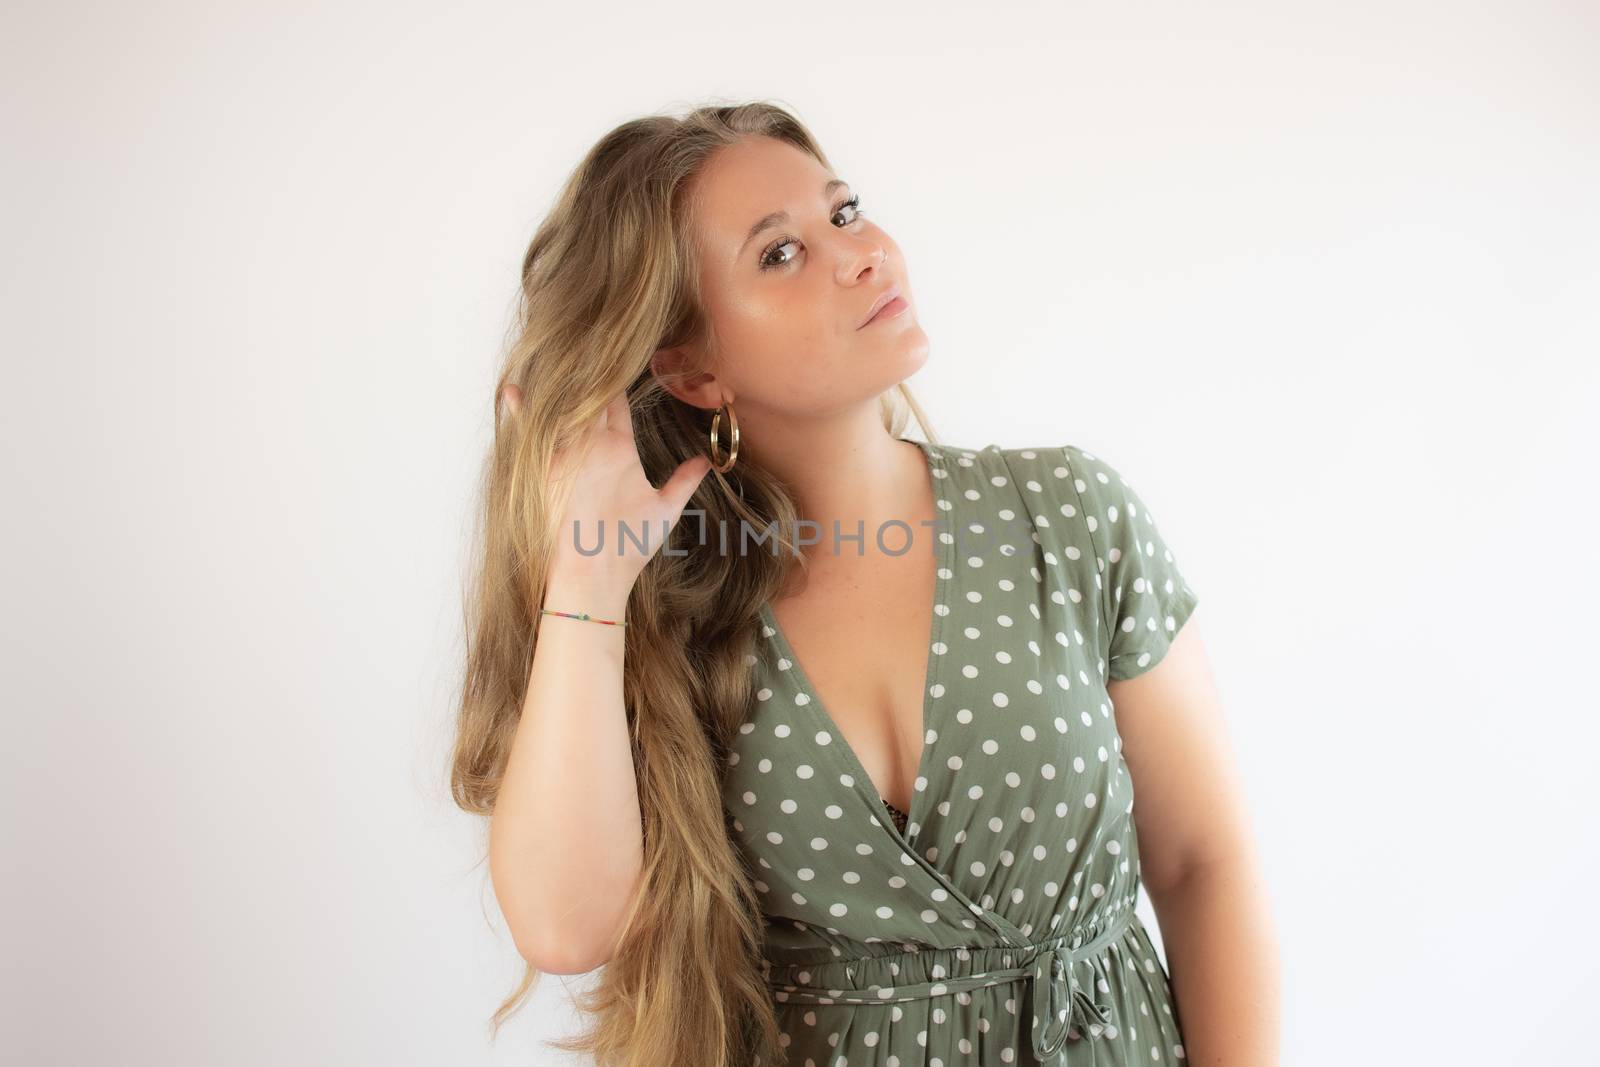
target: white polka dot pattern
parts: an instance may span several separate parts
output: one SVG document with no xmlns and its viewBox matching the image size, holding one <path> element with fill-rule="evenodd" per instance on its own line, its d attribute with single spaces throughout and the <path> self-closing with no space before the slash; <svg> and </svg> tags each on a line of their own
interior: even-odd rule
<svg viewBox="0 0 1600 1067">
<path fill-rule="evenodd" d="M 1097 572 L 1104 576 L 1100 584 L 1104 625 L 1110 634 L 1108 678 L 1122 681 L 1140 675 L 1161 661 L 1176 634 L 1197 604 L 1197 597 L 1184 580 L 1173 555 L 1140 497 L 1115 469 L 1095 455 L 1070 445 L 1062 447 L 1063 461 L 1051 474 L 1063 482 L 1070 482 L 1096 554 Z"/>
<path fill-rule="evenodd" d="M 1074 446 L 978 450 L 923 444 L 942 522 L 935 531 L 938 562 L 924 703 L 924 745 L 903 830 L 899 829 L 769 610 L 763 608 L 753 702 L 730 755 L 722 793 L 736 844 L 746 854 L 766 916 L 765 962 L 789 1062 L 798 1065 L 1075 1063 L 1092 1052 L 1098 1064 L 1183 1062 L 1181 1029 L 1164 968 L 1134 910 L 1140 885 L 1134 797 L 1106 684 L 1154 668 L 1197 603 L 1141 499 L 1102 458 Z"/>
</svg>

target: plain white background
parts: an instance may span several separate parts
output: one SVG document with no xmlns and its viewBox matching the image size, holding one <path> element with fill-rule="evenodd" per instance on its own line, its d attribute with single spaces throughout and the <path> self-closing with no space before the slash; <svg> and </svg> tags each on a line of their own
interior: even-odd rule
<svg viewBox="0 0 1600 1067">
<path fill-rule="evenodd" d="M 4 127 L 4 611 L 5 1043 L 13 1061 L 39 1066 L 564 1063 L 539 1042 L 577 1028 L 566 990 L 588 979 L 551 977 L 491 1048 L 484 1023 L 520 971 L 489 886 L 480 824 L 450 806 L 444 777 L 463 642 L 460 597 L 478 466 L 490 436 L 492 387 L 522 251 L 560 181 L 602 132 L 633 115 L 760 96 L 796 109 L 905 253 L 932 357 L 912 382 L 943 440 L 971 447 L 1077 443 L 1110 458 L 1144 494 L 1194 587 L 1267 868 L 1283 945 L 1285 1064 L 1592 1063 L 1591 1010 L 1599 989 L 1595 770 L 1595 411 L 1600 398 L 1600 8 L 1574 1 L 1147 4 L 1141 5 L 444 5 L 391 3 L 8 4 L 0 37 Z"/>
</svg>

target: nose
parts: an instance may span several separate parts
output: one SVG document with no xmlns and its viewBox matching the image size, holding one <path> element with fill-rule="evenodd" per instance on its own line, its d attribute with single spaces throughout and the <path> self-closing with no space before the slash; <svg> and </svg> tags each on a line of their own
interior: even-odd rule
<svg viewBox="0 0 1600 1067">
<path fill-rule="evenodd" d="M 859 279 L 868 267 L 881 270 L 888 260 L 888 253 L 881 245 L 867 241 L 853 256 L 846 259 L 846 268 L 850 275 L 850 280 Z"/>
</svg>

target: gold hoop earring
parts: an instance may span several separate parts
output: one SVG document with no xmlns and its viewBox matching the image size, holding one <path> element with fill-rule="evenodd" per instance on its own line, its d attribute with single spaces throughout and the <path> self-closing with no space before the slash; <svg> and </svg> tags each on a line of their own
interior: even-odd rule
<svg viewBox="0 0 1600 1067">
<path fill-rule="evenodd" d="M 733 468 L 736 460 L 740 436 L 737 420 L 731 404 L 725 403 L 714 416 L 710 430 L 710 449 L 709 456 L 714 468 L 720 473 L 725 473 Z M 718 462 L 716 456 L 719 439 L 719 427 L 724 407 L 727 411 L 730 423 L 730 451 L 725 465 Z"/>
</svg>

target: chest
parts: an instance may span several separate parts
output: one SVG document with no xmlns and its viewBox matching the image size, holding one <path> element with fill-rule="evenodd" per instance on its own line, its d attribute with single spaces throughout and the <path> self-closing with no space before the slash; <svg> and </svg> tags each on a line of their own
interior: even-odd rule
<svg viewBox="0 0 1600 1067">
<path fill-rule="evenodd" d="M 936 584 L 936 559 L 931 548 L 824 572 L 814 569 L 802 593 L 775 601 L 771 611 L 796 660 L 801 679 L 821 716 L 825 714 L 871 779 L 879 797 L 903 811 L 908 810 L 924 743 L 925 707 Z"/>
</svg>

